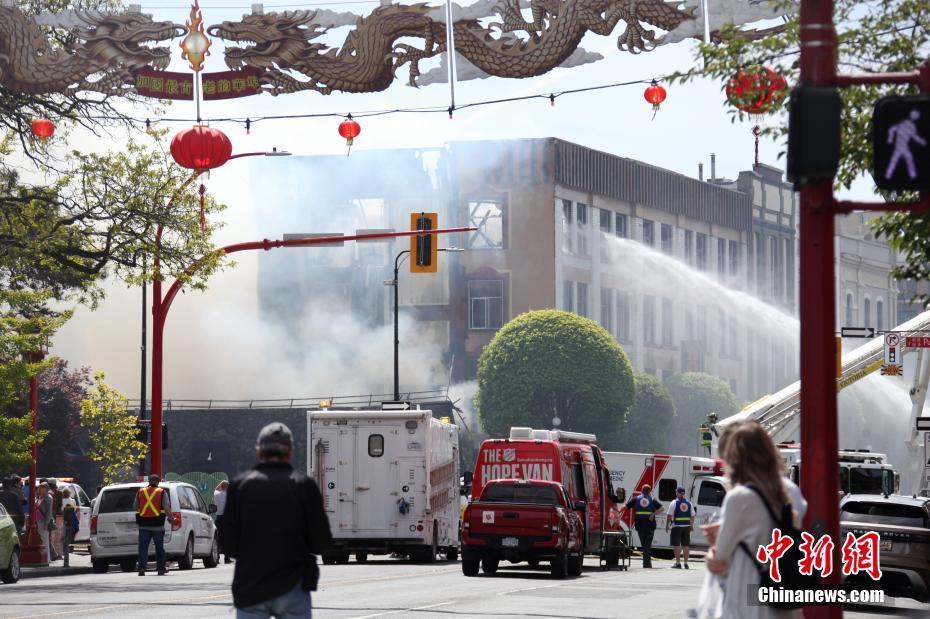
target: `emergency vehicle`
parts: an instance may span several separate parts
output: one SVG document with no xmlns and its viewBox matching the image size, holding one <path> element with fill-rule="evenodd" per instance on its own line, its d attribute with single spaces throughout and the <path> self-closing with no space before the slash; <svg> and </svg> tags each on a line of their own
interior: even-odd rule
<svg viewBox="0 0 930 619">
<path fill-rule="evenodd" d="M 899 492 L 900 478 L 899 474 L 889 462 L 885 454 L 864 450 L 838 450 L 839 480 L 839 490 L 842 495 L 851 494 L 895 494 Z M 785 462 L 787 474 L 791 480 L 800 485 L 801 448 L 799 443 L 778 444 L 779 451 Z"/>
<path fill-rule="evenodd" d="M 722 463 L 718 460 L 700 457 L 618 452 L 604 452 L 604 457 L 614 486 L 625 491 L 626 496 L 634 496 L 641 493 L 643 485 L 651 485 L 652 496 L 660 502 L 665 510 L 658 517 L 652 548 L 670 548 L 670 534 L 664 530 L 669 506 L 677 497 L 676 492 L 678 485 L 686 488 L 686 496 L 695 508 L 694 528 L 691 533 L 691 546 L 698 548 L 710 547 L 699 526 L 713 521 L 718 516 L 726 491 L 723 479 Z M 623 512 L 623 521 L 626 527 L 632 527 L 633 515 L 629 509 Z"/>
<path fill-rule="evenodd" d="M 437 552 L 443 552 L 448 560 L 457 560 L 460 515 L 459 496 L 459 456 L 458 427 L 446 420 L 433 419 L 431 411 L 417 408 L 400 410 L 370 410 L 364 411 L 328 410 L 308 412 L 308 474 L 315 479 L 320 489 L 334 539 L 333 550 L 323 555 L 324 563 L 347 563 L 352 552 L 360 563 L 367 560 L 368 554 L 400 553 L 422 561 L 434 561 Z"/>
<path fill-rule="evenodd" d="M 576 511 L 584 524 L 584 553 L 600 556 L 608 566 L 617 566 L 620 556 L 619 538 L 616 534 L 620 532 L 619 505 L 623 499 L 615 494 L 603 453 L 596 444 L 596 435 L 552 430 L 540 430 L 522 427 L 513 427 L 508 438 L 484 440 L 479 450 L 472 482 L 471 498 L 480 497 L 484 487 L 489 481 L 497 479 L 520 479 L 553 481 L 561 484 L 566 490 L 573 506 L 584 501 L 584 507 Z"/>
</svg>

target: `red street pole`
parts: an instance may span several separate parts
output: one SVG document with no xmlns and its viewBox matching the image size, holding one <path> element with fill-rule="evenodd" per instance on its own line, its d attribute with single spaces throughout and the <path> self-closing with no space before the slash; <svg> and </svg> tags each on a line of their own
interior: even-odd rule
<svg viewBox="0 0 930 619">
<path fill-rule="evenodd" d="M 33 441 L 31 449 L 31 463 L 29 469 L 29 518 L 25 538 L 22 546 L 21 565 L 40 566 L 48 565 L 49 559 L 47 550 L 39 534 L 36 523 L 37 519 L 37 512 L 35 499 L 37 490 L 37 443 Z M 33 375 L 30 379 L 30 409 L 32 417 L 32 427 L 34 433 L 38 430 L 38 375 Z M 27 360 L 32 363 L 39 362 L 44 356 L 41 352 L 28 353 Z"/>
<path fill-rule="evenodd" d="M 799 221 L 800 241 L 800 326 L 801 424 L 801 485 L 808 504 L 805 527 L 817 537 L 827 533 L 840 547 L 837 484 L 838 470 L 837 403 L 835 383 L 834 198 L 831 180 L 810 183 L 801 188 Z M 802 0 L 800 8 L 800 36 L 801 42 L 800 83 L 816 87 L 836 87 L 836 36 L 833 21 L 833 0 Z M 804 609 L 807 619 L 842 617 L 841 606 L 819 606 Z M 838 582 L 839 571 L 835 570 L 827 582 Z"/>
<path fill-rule="evenodd" d="M 157 274 L 158 262 L 156 257 L 156 276 L 153 286 L 153 327 L 151 427 L 150 444 L 152 473 L 163 476 L 162 465 L 162 433 L 163 336 L 165 321 L 173 300 L 183 285 L 182 280 L 176 280 L 162 299 L 161 281 Z M 437 235 L 450 233 L 474 231 L 475 227 L 455 228 L 356 235 L 279 240 L 265 240 L 233 244 L 220 248 L 215 252 L 225 254 L 254 250 L 269 250 L 282 247 L 299 247 L 330 244 L 351 241 L 417 236 L 426 234 Z M 197 271 L 203 261 L 198 261 L 185 272 L 190 276 Z M 158 238 L 160 244 L 160 228 Z"/>
</svg>

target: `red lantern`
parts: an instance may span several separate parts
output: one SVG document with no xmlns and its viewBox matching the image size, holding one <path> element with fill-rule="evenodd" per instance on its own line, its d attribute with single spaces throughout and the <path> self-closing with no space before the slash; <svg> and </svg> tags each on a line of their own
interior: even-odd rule
<svg viewBox="0 0 930 619">
<path fill-rule="evenodd" d="M 46 118 L 37 118 L 32 120 L 31 125 L 31 132 L 37 137 L 44 139 L 51 137 L 54 133 L 55 129 L 55 124 L 50 120 Z"/>
<path fill-rule="evenodd" d="M 661 104 L 666 98 L 667 94 L 665 88 L 658 84 L 657 80 L 653 80 L 650 86 L 645 89 L 644 96 L 646 101 L 652 104 L 654 112 L 658 110 Z"/>
<path fill-rule="evenodd" d="M 341 137 L 345 138 L 348 149 L 350 150 L 354 140 L 360 133 L 361 129 L 359 123 L 352 119 L 351 113 L 349 114 L 346 120 L 339 124 L 338 131 Z"/>
<path fill-rule="evenodd" d="M 208 170 L 220 167 L 228 161 L 232 153 L 232 146 L 230 140 L 222 131 L 202 125 L 196 125 L 191 128 L 183 130 L 176 134 L 172 140 L 170 148 L 174 160 L 182 167 L 197 170 Z"/>
<path fill-rule="evenodd" d="M 759 66 L 739 70 L 728 82 L 725 90 L 728 101 L 736 108 L 749 114 L 761 114 L 769 112 L 780 104 L 784 99 L 787 93 L 787 82 L 783 76 L 772 68 Z"/>
</svg>

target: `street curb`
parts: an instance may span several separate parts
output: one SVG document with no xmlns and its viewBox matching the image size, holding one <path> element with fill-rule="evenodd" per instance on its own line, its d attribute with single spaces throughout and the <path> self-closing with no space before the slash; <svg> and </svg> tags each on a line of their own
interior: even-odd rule
<svg viewBox="0 0 930 619">
<path fill-rule="evenodd" d="M 84 574 L 88 574 L 93 572 L 92 566 L 82 566 L 66 567 L 57 566 L 57 567 L 21 568 L 20 579 L 73 575 Z"/>
</svg>

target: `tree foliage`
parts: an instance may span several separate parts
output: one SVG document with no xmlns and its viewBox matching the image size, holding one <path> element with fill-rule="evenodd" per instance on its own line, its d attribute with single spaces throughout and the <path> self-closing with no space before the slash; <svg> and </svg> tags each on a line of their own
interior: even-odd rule
<svg viewBox="0 0 930 619">
<path fill-rule="evenodd" d="M 33 431 L 31 411 L 19 416 L 0 415 L 0 443 L 3 447 L 0 451 L 0 471 L 4 474 L 11 472 L 22 473 L 31 463 L 31 448 L 33 443 L 41 444 L 49 431 L 43 430 Z"/>
<path fill-rule="evenodd" d="M 70 370 L 67 361 L 60 359 L 54 359 L 54 364 L 40 375 L 38 383 L 39 427 L 48 431 L 47 437 L 39 447 L 38 461 L 39 475 L 75 475 L 69 456 L 81 451 L 81 443 L 86 440 L 86 431 L 81 426 L 81 402 L 85 396 L 87 389 L 92 385 L 90 368 L 86 367 Z"/>
<path fill-rule="evenodd" d="M 139 440 L 135 416 L 129 413 L 127 399 L 121 393 L 105 384 L 103 372 L 94 375 L 94 386 L 88 390 L 85 398 L 81 403 L 81 425 L 89 430 L 92 446 L 89 455 L 93 461 L 98 463 L 103 471 L 104 483 L 112 483 L 132 476 L 131 472 L 147 454 L 147 445 Z"/>
<path fill-rule="evenodd" d="M 698 443 L 698 429 L 707 419 L 707 415 L 713 411 L 720 420 L 739 412 L 739 403 L 729 385 L 719 378 L 706 373 L 696 372 L 687 372 L 670 377 L 665 385 L 675 405 L 676 415 L 671 426 L 669 447 L 672 452 L 678 454 L 699 454 Z"/>
<path fill-rule="evenodd" d="M 617 449 L 623 451 L 654 453 L 667 453 L 668 449 L 670 426 L 675 416 L 675 405 L 666 387 L 656 377 L 644 372 L 638 372 L 634 375 L 635 391 L 635 398 L 628 417 L 619 434 Z"/>
<path fill-rule="evenodd" d="M 838 72 L 847 73 L 915 71 L 930 54 L 930 23 L 926 0 L 891 0 L 879 2 L 855 2 L 851 0 L 836 0 L 834 21 L 837 25 L 838 41 Z M 792 86 L 798 83 L 800 55 L 798 14 L 794 13 L 782 27 L 768 36 L 752 39 L 732 27 L 724 28 L 715 44 L 700 47 L 695 59 L 704 69 L 679 74 L 672 79 L 685 81 L 701 75 L 719 79 L 722 91 L 729 78 L 741 69 L 763 65 L 777 68 Z M 843 88 L 842 153 L 836 185 L 848 188 L 857 179 L 869 175 L 872 166 L 871 129 L 872 110 L 877 99 L 888 94 L 917 94 L 917 86 L 895 85 Z M 902 254 L 905 264 L 892 270 L 897 278 L 930 279 L 930 214 L 893 213 L 876 218 L 874 229 Z M 763 133 L 787 144 L 787 117 L 783 108 L 774 121 L 766 121 Z M 912 196 L 889 193 L 883 196 L 889 200 L 908 199 Z M 744 118 L 743 113 L 729 107 L 733 121 Z M 795 2 L 782 2 L 787 12 L 798 10 Z"/>
<path fill-rule="evenodd" d="M 492 436 L 507 436 L 511 426 L 551 427 L 554 417 L 559 418 L 561 429 L 613 436 L 624 422 L 633 398 L 633 380 L 631 366 L 626 354 L 610 334 L 595 322 L 572 313 L 556 310 L 539 310 L 524 313 L 504 325 L 485 348 L 479 360 L 478 377 L 479 390 L 475 402 L 482 428 Z"/>
</svg>

